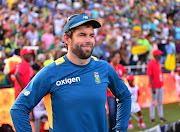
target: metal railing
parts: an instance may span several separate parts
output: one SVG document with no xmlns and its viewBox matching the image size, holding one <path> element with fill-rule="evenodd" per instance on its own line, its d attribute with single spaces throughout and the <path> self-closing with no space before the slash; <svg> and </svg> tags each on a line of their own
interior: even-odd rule
<svg viewBox="0 0 180 132">
<path fill-rule="evenodd" d="M 137 69 L 141 70 L 141 74 L 144 74 L 142 73 L 146 74 L 147 67 L 147 63 L 146 65 L 135 65 L 123 66 L 127 69 L 128 73 L 132 73 L 137 72 L 134 74 L 138 74 L 138 71 L 136 71 Z M 161 64 L 161 67 L 165 69 L 165 65 L 163 64 Z M 180 63 L 176 63 L 176 67 L 180 66 Z"/>
</svg>

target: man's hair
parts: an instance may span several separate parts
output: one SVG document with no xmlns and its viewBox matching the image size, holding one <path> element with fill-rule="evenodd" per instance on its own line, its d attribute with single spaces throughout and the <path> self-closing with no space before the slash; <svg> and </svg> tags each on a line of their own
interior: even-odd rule
<svg viewBox="0 0 180 132">
<path fill-rule="evenodd" d="M 32 65 L 33 70 L 39 71 L 40 70 L 40 66 L 39 65 L 35 63 L 35 64 Z"/>
<path fill-rule="evenodd" d="M 120 54 L 121 53 L 117 50 L 112 52 L 111 53 L 109 58 L 112 59 L 116 54 Z"/>
<path fill-rule="evenodd" d="M 18 47 L 16 50 L 15 48 L 14 54 L 18 55 L 19 57 L 20 55 L 20 49 Z"/>
</svg>

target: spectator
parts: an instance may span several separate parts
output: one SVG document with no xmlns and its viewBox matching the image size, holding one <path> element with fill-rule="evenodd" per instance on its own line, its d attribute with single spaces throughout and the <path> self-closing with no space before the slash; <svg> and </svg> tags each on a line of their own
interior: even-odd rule
<svg viewBox="0 0 180 132">
<path fill-rule="evenodd" d="M 117 48 L 120 49 L 121 45 L 121 44 L 123 41 L 122 31 L 118 29 L 117 32 Z"/>
<path fill-rule="evenodd" d="M 116 99 L 112 93 L 111 92 L 109 88 L 108 87 L 107 94 L 107 99 L 109 110 L 109 123 L 110 127 L 109 128 L 109 132 L 116 132 L 112 129 L 115 127 L 116 123 L 116 111 L 117 107 L 115 106 L 117 106 Z M 111 53 L 110 58 L 111 61 L 110 64 L 116 71 L 121 78 L 126 74 L 126 69 L 122 66 L 124 65 L 119 64 L 120 60 L 120 53 L 117 51 L 115 51 Z"/>
<path fill-rule="evenodd" d="M 156 40 L 155 42 L 155 37 L 151 37 L 150 40 L 150 44 L 147 48 L 148 54 L 147 58 L 148 56 L 148 61 L 152 59 L 153 57 L 152 53 L 154 49 L 158 48 L 157 47 Z"/>
<path fill-rule="evenodd" d="M 26 46 L 31 46 L 31 41 L 27 38 L 25 38 L 23 43 L 23 47 Z"/>
<path fill-rule="evenodd" d="M 2 25 L 0 25 L 0 41 L 4 40 L 5 31 Z"/>
<path fill-rule="evenodd" d="M 45 32 L 42 36 L 41 41 L 45 43 L 46 49 L 47 51 L 49 49 L 50 45 L 54 42 L 55 38 L 51 31 L 51 27 L 52 29 L 51 25 L 47 25 L 49 24 L 45 25 Z"/>
<path fill-rule="evenodd" d="M 62 17 L 60 14 L 56 14 L 56 15 L 54 19 L 54 27 L 55 35 L 62 35 L 62 28 L 64 21 L 63 15 Z"/>
<path fill-rule="evenodd" d="M 45 106 L 43 98 L 33 109 L 33 112 L 32 113 L 34 117 L 34 124 L 35 132 L 44 132 L 44 129 L 45 123 L 48 119 L 47 116 L 47 112 Z"/>
<path fill-rule="evenodd" d="M 176 40 L 175 42 L 176 48 L 176 53 L 179 54 L 180 52 L 180 40 Z"/>
<path fill-rule="evenodd" d="M 61 57 L 65 55 L 66 53 L 67 55 L 67 49 L 66 48 L 62 48 L 61 50 L 55 52 L 54 56 L 54 60 L 56 60 Z"/>
<path fill-rule="evenodd" d="M 158 50 L 154 50 L 153 53 L 154 58 L 149 61 L 147 65 L 147 75 L 149 75 L 149 87 L 151 88 L 152 100 L 150 110 L 150 115 L 151 123 L 153 124 L 157 123 L 155 121 L 155 103 L 157 99 L 158 105 L 158 112 L 161 124 L 162 123 L 166 123 L 166 120 L 164 119 L 163 106 L 162 102 L 163 100 L 163 74 L 162 70 L 161 65 L 159 62 L 161 58 L 161 54 L 163 54 L 163 52 L 157 49 Z"/>
<path fill-rule="evenodd" d="M 111 37 L 113 38 L 110 38 L 109 43 L 108 41 L 107 45 L 109 48 L 111 52 L 118 50 L 117 43 L 117 41 L 115 37 Z"/>
<path fill-rule="evenodd" d="M 121 58 L 120 63 L 120 64 L 124 65 L 128 65 L 128 55 L 127 46 L 124 41 L 123 42 L 119 51 L 120 53 Z"/>
<path fill-rule="evenodd" d="M 39 47 L 37 51 L 38 54 L 43 53 L 45 54 L 46 53 L 46 49 L 45 42 L 39 41 L 37 41 L 36 45 Z"/>
<path fill-rule="evenodd" d="M 167 55 L 170 54 L 175 54 L 175 50 L 173 46 L 172 46 L 170 42 L 170 37 L 167 41 L 166 46 L 165 44 L 165 48 Z"/>
<path fill-rule="evenodd" d="M 11 49 L 15 49 L 16 47 L 16 40 L 15 42 L 16 36 L 15 37 L 16 33 L 11 33 L 9 36 L 9 41 L 8 45 L 9 47 L 9 44 Z"/>
<path fill-rule="evenodd" d="M 32 24 L 29 24 L 28 27 L 29 30 L 28 31 L 26 34 L 26 38 L 30 40 L 31 46 L 35 46 L 34 40 L 35 41 L 37 41 L 39 36 L 38 37 L 38 32 L 36 30 L 36 25 Z"/>
<path fill-rule="evenodd" d="M 20 56 L 20 49 L 15 49 L 14 54 L 12 57 L 9 57 L 5 65 L 4 70 L 4 74 L 6 75 L 12 70 L 16 67 L 16 65 L 20 63 L 22 60 Z"/>
<path fill-rule="evenodd" d="M 175 38 L 178 40 L 180 40 L 180 22 L 178 21 L 177 21 L 174 29 L 175 31 Z"/>
<path fill-rule="evenodd" d="M 41 70 L 44 66 L 43 63 L 45 62 L 46 58 L 47 57 L 43 54 L 41 53 L 37 55 L 37 62 L 36 62 L 40 68 Z"/>
<path fill-rule="evenodd" d="M 101 39 L 97 41 L 94 47 L 93 52 L 92 54 L 97 57 L 99 58 L 103 58 L 103 49 L 100 47 L 103 45 L 102 38 L 98 38 Z"/>
<path fill-rule="evenodd" d="M 9 75 L 7 75 L 10 82 L 12 82 L 11 77 L 10 79 L 11 74 L 15 74 L 16 79 L 14 83 L 15 89 L 15 99 L 17 98 L 20 93 L 27 85 L 29 83 L 32 76 L 32 72 L 33 72 L 32 68 L 29 63 L 32 59 L 32 55 L 30 55 L 34 52 L 32 51 L 27 49 L 22 49 L 20 52 L 21 57 L 22 55 L 22 62 L 17 65 L 16 68 L 12 69 L 8 74 Z"/>
<path fill-rule="evenodd" d="M 136 71 L 138 74 L 144 74 L 145 72 L 145 68 L 147 64 L 147 58 L 146 60 L 147 56 L 147 51 L 146 53 L 139 55 L 139 59 L 137 63 L 137 66 L 141 67 L 140 66 L 143 68 L 137 68 Z"/>
<path fill-rule="evenodd" d="M 166 51 L 165 46 L 167 42 L 166 38 L 165 37 L 161 37 L 161 39 L 160 37 L 157 43 L 158 45 L 158 49 L 162 51 L 163 53 L 161 56 L 160 63 L 163 64 L 165 63 L 166 58 L 167 54 Z"/>
<path fill-rule="evenodd" d="M 138 85 L 134 85 L 134 77 L 132 75 L 128 75 L 126 78 L 128 82 L 128 88 L 132 95 L 131 96 L 132 101 L 131 106 L 131 112 L 132 114 L 137 113 L 138 113 L 139 122 L 138 126 L 141 128 L 145 129 L 146 127 L 145 123 L 143 123 L 143 118 L 142 114 L 141 109 L 137 101 L 138 101 L 139 93 L 139 87 Z M 131 122 L 131 116 L 130 118 L 128 128 L 128 129 L 132 129 L 134 128 Z"/>
</svg>

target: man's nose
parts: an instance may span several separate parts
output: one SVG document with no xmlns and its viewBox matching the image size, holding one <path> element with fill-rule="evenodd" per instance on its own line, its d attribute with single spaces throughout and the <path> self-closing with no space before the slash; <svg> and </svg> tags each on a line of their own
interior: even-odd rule
<svg viewBox="0 0 180 132">
<path fill-rule="evenodd" d="M 90 42 L 91 41 L 91 37 L 89 36 L 86 37 L 86 42 Z"/>
</svg>

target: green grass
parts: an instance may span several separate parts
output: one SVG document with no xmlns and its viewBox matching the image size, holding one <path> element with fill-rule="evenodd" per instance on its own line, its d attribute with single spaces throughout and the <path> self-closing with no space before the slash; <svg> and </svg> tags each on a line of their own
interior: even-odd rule
<svg viewBox="0 0 180 132">
<path fill-rule="evenodd" d="M 169 123 L 175 122 L 180 120 L 180 107 L 178 101 L 177 103 L 165 104 L 163 108 L 164 108 L 164 117 L 167 121 Z M 146 129 L 145 130 L 153 127 L 159 124 L 160 126 L 163 125 L 165 124 L 159 122 L 159 118 L 157 112 L 157 108 L 156 111 L 156 119 L 155 117 L 156 124 L 152 124 L 150 123 L 149 108 L 145 108 L 141 109 L 141 110 L 143 117 L 143 121 L 146 125 Z M 136 121 L 132 116 L 132 123 L 134 127 L 134 129 L 132 130 L 128 130 L 128 132 L 136 132 L 144 130 L 140 128 L 138 126 L 138 121 Z"/>
</svg>

